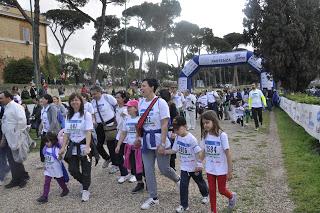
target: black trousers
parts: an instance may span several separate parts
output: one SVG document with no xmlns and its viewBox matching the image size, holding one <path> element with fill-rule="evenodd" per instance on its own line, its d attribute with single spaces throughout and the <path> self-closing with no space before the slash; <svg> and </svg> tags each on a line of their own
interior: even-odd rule
<svg viewBox="0 0 320 213">
<path fill-rule="evenodd" d="M 105 130 L 104 132 L 103 126 L 102 124 L 98 124 L 97 128 L 95 129 L 96 131 L 98 143 L 97 144 L 97 148 L 98 152 L 104 160 L 109 160 L 110 158 L 109 154 L 106 151 L 103 146 L 105 142 Z M 109 153 L 111 153 L 110 149 L 109 149 Z M 107 147 L 109 148 L 109 146 Z M 114 151 L 113 152 L 114 154 Z"/>
<path fill-rule="evenodd" d="M 70 173 L 76 180 L 82 184 L 83 188 L 83 190 L 88 190 L 89 187 L 91 183 L 91 166 L 92 162 L 90 158 L 90 161 L 87 156 L 78 156 L 74 155 L 70 158 L 69 162 L 69 166 L 68 168 Z M 80 165 L 81 167 L 81 173 L 80 170 Z"/>
<path fill-rule="evenodd" d="M 136 179 L 141 182 L 142 180 L 142 178 L 144 174 L 144 172 L 137 174 L 136 169 L 135 153 L 135 150 L 131 150 L 130 157 L 131 170 L 131 174 L 135 175 Z"/>
<path fill-rule="evenodd" d="M 124 166 L 124 156 L 123 158 L 124 153 L 125 143 L 122 143 L 119 151 L 119 154 L 117 154 L 115 153 L 116 160 L 115 165 L 119 167 L 120 172 L 121 176 L 125 176 L 128 175 L 128 171 Z M 115 143 L 117 143 L 116 141 Z"/>
<path fill-rule="evenodd" d="M 252 115 L 255 123 L 255 127 L 258 128 L 259 126 L 259 122 L 261 126 L 263 121 L 262 114 L 262 107 L 259 108 L 252 108 Z"/>
<path fill-rule="evenodd" d="M 19 183 L 30 178 L 24 167 L 23 163 L 21 163 L 15 162 L 13 157 L 12 152 L 9 146 L 7 144 L 3 149 L 7 156 L 9 164 L 10 170 L 11 170 L 12 178 L 11 182 L 14 183 Z"/>
<path fill-rule="evenodd" d="M 190 172 L 182 171 L 181 169 L 181 174 L 180 179 L 181 177 L 180 186 L 180 204 L 185 208 L 189 207 L 188 206 L 188 191 L 190 179 L 192 176 L 192 178 L 196 183 L 198 186 L 200 192 L 203 197 L 207 197 L 209 193 L 208 191 L 208 187 L 205 181 L 204 180 L 201 172 Z"/>
<path fill-rule="evenodd" d="M 241 124 L 241 126 L 244 126 L 243 117 L 238 117 L 236 122 L 239 124 Z"/>
<path fill-rule="evenodd" d="M 46 134 L 46 132 L 43 132 L 41 135 L 40 150 L 39 149 L 40 158 L 41 162 L 45 162 L 45 158 L 43 154 L 43 149 L 46 143 L 45 139 L 44 141 L 44 137 Z"/>
<path fill-rule="evenodd" d="M 218 116 L 218 107 L 217 102 L 212 102 L 214 103 L 208 103 L 208 109 L 211 110 L 215 111 Z"/>
</svg>

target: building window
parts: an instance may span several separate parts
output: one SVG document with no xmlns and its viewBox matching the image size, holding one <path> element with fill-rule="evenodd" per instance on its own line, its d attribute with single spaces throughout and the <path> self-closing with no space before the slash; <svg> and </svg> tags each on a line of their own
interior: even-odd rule
<svg viewBox="0 0 320 213">
<path fill-rule="evenodd" d="M 30 41 L 30 30 L 27 28 L 23 27 L 22 30 L 23 41 Z"/>
</svg>

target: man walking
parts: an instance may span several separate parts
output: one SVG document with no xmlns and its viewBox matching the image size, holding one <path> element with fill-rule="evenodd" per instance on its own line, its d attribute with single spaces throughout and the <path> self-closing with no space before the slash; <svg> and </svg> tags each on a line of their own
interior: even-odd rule
<svg viewBox="0 0 320 213">
<path fill-rule="evenodd" d="M 255 130 L 258 131 L 259 129 L 259 122 L 261 126 L 263 121 L 262 114 L 262 108 L 267 106 L 266 101 L 266 99 L 261 90 L 257 89 L 255 84 L 253 84 L 251 85 L 252 89 L 249 94 L 248 105 L 249 103 L 249 109 L 253 110 L 252 111 L 252 115 L 255 123 Z"/>
<path fill-rule="evenodd" d="M 12 188 L 18 186 L 21 188 L 25 187 L 30 177 L 29 176 L 24 167 L 23 162 L 26 158 L 30 141 L 26 141 L 29 139 L 26 133 L 27 123 L 24 108 L 18 104 L 13 101 L 13 96 L 9 91 L 4 91 L 0 93 L 0 103 L 5 106 L 4 114 L 2 120 L 2 125 L 1 127 L 3 134 L 0 145 L 4 151 L 7 156 L 12 176 L 12 180 L 9 184 L 5 185 L 5 188 Z"/>
<path fill-rule="evenodd" d="M 188 129 L 193 130 L 195 129 L 196 113 L 196 99 L 195 95 L 191 94 L 189 90 L 187 89 L 185 92 L 185 102 L 186 114 L 186 118 Z"/>
</svg>

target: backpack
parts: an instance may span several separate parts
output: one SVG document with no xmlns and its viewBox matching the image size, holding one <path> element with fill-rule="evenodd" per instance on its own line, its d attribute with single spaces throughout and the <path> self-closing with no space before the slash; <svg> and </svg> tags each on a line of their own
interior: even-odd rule
<svg viewBox="0 0 320 213">
<path fill-rule="evenodd" d="M 55 149 L 56 147 L 60 148 L 59 142 L 58 145 L 53 147 L 53 151 L 52 155 L 54 159 L 59 161 L 61 164 L 61 166 L 63 174 L 63 178 L 65 183 L 68 183 L 70 179 L 69 176 L 67 169 L 65 167 L 63 162 L 59 160 L 57 156 L 56 157 Z M 43 151 L 42 151 L 44 155 L 45 155 L 47 147 L 46 145 L 43 149 Z"/>
</svg>

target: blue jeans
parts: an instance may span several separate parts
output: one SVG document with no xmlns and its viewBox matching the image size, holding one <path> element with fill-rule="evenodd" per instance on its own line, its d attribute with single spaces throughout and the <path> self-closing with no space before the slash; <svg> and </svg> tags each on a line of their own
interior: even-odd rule
<svg viewBox="0 0 320 213">
<path fill-rule="evenodd" d="M 0 148 L 0 181 L 3 181 L 5 177 L 10 170 L 7 159 L 7 156 L 5 150 L 2 148 Z"/>
<path fill-rule="evenodd" d="M 182 171 L 181 169 L 180 184 L 180 204 L 185 208 L 189 207 L 188 206 L 188 191 L 190 179 L 192 176 L 192 178 L 196 183 L 198 186 L 200 192 L 203 197 L 207 197 L 209 193 L 207 184 L 203 178 L 202 173 L 200 172 L 190 172 Z"/>
</svg>

